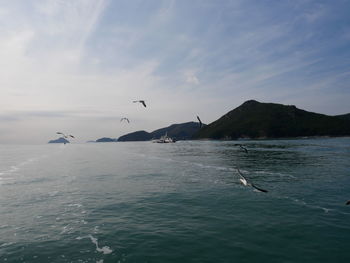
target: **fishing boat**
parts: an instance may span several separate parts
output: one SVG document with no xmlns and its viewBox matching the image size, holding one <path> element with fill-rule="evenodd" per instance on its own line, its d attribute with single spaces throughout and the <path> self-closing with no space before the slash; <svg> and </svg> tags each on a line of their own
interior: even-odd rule
<svg viewBox="0 0 350 263">
<path fill-rule="evenodd" d="M 175 143 L 175 140 L 168 136 L 167 133 L 163 136 L 162 136 L 158 139 L 152 141 L 152 142 L 157 143 Z"/>
</svg>

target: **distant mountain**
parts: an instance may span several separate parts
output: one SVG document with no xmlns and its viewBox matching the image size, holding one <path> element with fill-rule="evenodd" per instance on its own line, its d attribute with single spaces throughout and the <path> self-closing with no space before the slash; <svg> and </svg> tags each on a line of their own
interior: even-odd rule
<svg viewBox="0 0 350 263">
<path fill-rule="evenodd" d="M 210 139 L 226 139 L 249 138 L 275 138 L 307 136 L 341 136 L 350 135 L 350 121 L 342 118 L 315 113 L 299 109 L 292 105 L 286 105 L 271 103 L 261 103 L 254 100 L 250 100 L 245 102 L 240 106 L 229 112 L 217 120 L 203 128 L 193 136 L 194 138 L 201 139 L 207 138 Z"/>
<path fill-rule="evenodd" d="M 147 141 L 153 139 L 159 139 L 159 138 L 167 133 L 169 137 L 170 137 L 176 140 L 184 140 L 191 139 L 194 133 L 195 134 L 199 129 L 199 124 L 195 122 L 186 122 L 188 123 L 174 124 L 164 128 L 158 129 L 150 133 L 149 133 L 145 131 L 139 131 L 127 134 L 119 138 L 118 141 Z"/>
<path fill-rule="evenodd" d="M 59 138 L 55 140 L 51 140 L 47 143 L 71 143 L 69 141 L 62 137 Z"/>
<path fill-rule="evenodd" d="M 96 142 L 116 142 L 117 140 L 112 138 L 104 137 L 103 138 L 97 139 Z"/>
<path fill-rule="evenodd" d="M 174 124 L 164 128 L 158 129 L 154 131 L 151 133 L 153 137 L 153 138 L 157 139 L 164 135 L 166 132 L 168 136 L 177 140 L 186 140 L 191 139 L 194 134 L 199 130 L 199 123 L 195 122 L 186 122 L 188 123 Z"/>
<path fill-rule="evenodd" d="M 147 141 L 152 139 L 152 134 L 145 131 L 141 130 L 143 131 L 138 131 L 131 133 L 125 135 L 118 138 L 118 141 Z"/>
<path fill-rule="evenodd" d="M 350 120 L 350 113 L 347 114 L 339 115 L 334 116 L 336 117 L 347 120 Z"/>
</svg>

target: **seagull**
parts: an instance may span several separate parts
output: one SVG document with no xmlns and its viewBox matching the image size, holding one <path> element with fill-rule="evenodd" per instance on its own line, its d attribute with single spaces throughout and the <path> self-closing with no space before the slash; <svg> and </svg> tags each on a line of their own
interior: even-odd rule
<svg viewBox="0 0 350 263">
<path fill-rule="evenodd" d="M 130 123 L 129 119 L 125 117 L 121 118 L 120 122 L 123 122 L 121 121 L 125 120 L 129 123 Z"/>
<path fill-rule="evenodd" d="M 239 144 L 235 144 L 233 145 L 238 146 L 247 153 L 248 153 L 248 151 L 243 145 Z"/>
<path fill-rule="evenodd" d="M 237 170 L 240 176 L 240 180 L 243 185 L 247 186 L 251 186 L 257 190 L 261 192 L 266 192 L 264 193 L 268 192 L 267 190 L 260 188 L 256 186 L 252 183 L 248 183 L 246 179 L 238 168 L 237 169 Z"/>
<path fill-rule="evenodd" d="M 144 100 L 136 100 L 138 101 L 133 101 L 133 103 L 139 102 L 140 103 L 145 107 L 146 107 L 146 104 Z"/>
<path fill-rule="evenodd" d="M 199 117 L 198 115 L 197 118 L 199 122 L 199 126 L 201 129 L 203 125 L 200 118 Z"/>
<path fill-rule="evenodd" d="M 67 135 L 61 132 L 56 132 L 56 134 L 60 134 L 61 135 L 65 138 L 71 137 L 72 138 L 76 138 L 72 135 Z"/>
</svg>

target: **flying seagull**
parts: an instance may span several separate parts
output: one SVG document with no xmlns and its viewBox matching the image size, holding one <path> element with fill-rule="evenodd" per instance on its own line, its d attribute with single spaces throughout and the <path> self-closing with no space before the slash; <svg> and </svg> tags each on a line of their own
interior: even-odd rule
<svg viewBox="0 0 350 263">
<path fill-rule="evenodd" d="M 125 120 L 129 123 L 130 123 L 129 119 L 125 117 L 121 118 L 120 122 L 123 122 L 121 121 Z"/>
<path fill-rule="evenodd" d="M 56 132 L 56 134 L 60 134 L 61 135 L 65 138 L 71 137 L 72 138 L 76 138 L 72 135 L 67 135 L 61 132 Z"/>
<path fill-rule="evenodd" d="M 240 180 L 243 185 L 247 186 L 251 186 L 257 190 L 261 192 L 266 192 L 264 193 L 268 192 L 267 190 L 260 188 L 256 186 L 252 183 L 248 183 L 246 179 L 238 168 L 237 169 L 237 170 L 240 176 Z"/>
<path fill-rule="evenodd" d="M 141 103 L 145 108 L 146 106 L 146 104 L 144 100 L 136 100 L 138 101 L 133 101 L 133 103 L 137 103 L 137 102 Z"/>
<path fill-rule="evenodd" d="M 201 129 L 203 125 L 200 118 L 199 117 L 198 115 L 197 118 L 199 122 L 199 126 Z"/>
<path fill-rule="evenodd" d="M 247 153 L 248 153 L 247 147 L 246 149 L 243 145 L 239 144 L 235 144 L 235 146 L 238 146 Z"/>
</svg>

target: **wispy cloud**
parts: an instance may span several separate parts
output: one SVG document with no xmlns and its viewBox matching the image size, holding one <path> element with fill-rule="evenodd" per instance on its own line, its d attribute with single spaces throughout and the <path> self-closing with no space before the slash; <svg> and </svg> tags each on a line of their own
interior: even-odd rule
<svg viewBox="0 0 350 263">
<path fill-rule="evenodd" d="M 350 60 L 349 20 L 347 12 L 350 4 L 344 1 L 326 2 L 310 1 L 281 1 L 268 5 L 262 1 L 136 1 L 80 0 L 75 1 L 49 0 L 45 1 L 9 1 L 0 6 L 0 106 L 0 129 L 22 131 L 21 136 L 27 140 L 41 141 L 51 136 L 52 130 L 63 126 L 81 133 L 84 137 L 112 134 L 114 138 L 128 131 L 125 126 L 119 126 L 119 116 L 127 116 L 138 121 L 132 123 L 132 128 L 150 130 L 175 122 L 188 121 L 198 114 L 209 123 L 248 99 L 286 103 L 325 113 L 346 113 L 350 96 L 348 89 Z M 133 99 L 146 99 L 151 106 L 145 110 L 132 103 Z M 0 142 L 9 140 L 2 134 Z"/>
</svg>

